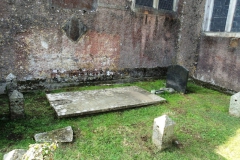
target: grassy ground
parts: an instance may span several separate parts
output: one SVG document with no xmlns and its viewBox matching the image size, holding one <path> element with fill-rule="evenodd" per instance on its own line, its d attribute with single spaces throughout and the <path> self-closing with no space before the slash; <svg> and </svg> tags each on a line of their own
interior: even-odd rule
<svg viewBox="0 0 240 160">
<path fill-rule="evenodd" d="M 169 101 L 163 104 L 126 110 L 111 112 L 79 117 L 62 119 L 56 119 L 54 111 L 50 106 L 45 96 L 44 92 L 25 94 L 25 109 L 27 117 L 25 120 L 10 121 L 3 118 L 8 114 L 8 102 L 6 96 L 0 96 L 0 157 L 13 149 L 21 148 L 27 149 L 29 144 L 34 144 L 33 135 L 37 133 L 65 127 L 69 125 L 73 127 L 74 133 L 74 143 L 60 144 L 55 154 L 55 159 L 60 160 L 74 160 L 79 159 L 98 160 L 96 159 L 125 160 L 135 159 L 150 160 L 155 159 L 172 160 L 176 159 L 185 160 L 198 160 L 240 159 L 239 147 L 240 133 L 240 119 L 229 116 L 228 112 L 230 96 L 219 92 L 203 88 L 194 84 L 193 82 L 188 82 L 187 94 L 168 94 L 160 95 Z M 176 138 L 184 145 L 180 148 L 174 147 L 161 152 L 151 143 L 153 119 L 166 113 L 176 122 L 175 133 Z M 107 88 L 131 85 L 135 85 L 147 90 L 158 89 L 164 86 L 165 81 L 160 80 L 151 82 L 139 82 L 131 84 L 120 84 L 112 86 L 91 86 L 76 88 L 69 88 L 64 91 Z"/>
</svg>

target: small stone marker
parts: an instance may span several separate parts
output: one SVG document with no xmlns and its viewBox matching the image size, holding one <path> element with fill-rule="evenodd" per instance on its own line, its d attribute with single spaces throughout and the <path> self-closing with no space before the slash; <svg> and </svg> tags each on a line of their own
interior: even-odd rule
<svg viewBox="0 0 240 160">
<path fill-rule="evenodd" d="M 6 86 L 6 91 L 9 97 L 15 89 L 16 91 L 17 89 L 17 80 L 16 76 L 11 73 L 6 77 L 6 83 L 7 81 Z"/>
<path fill-rule="evenodd" d="M 174 66 L 170 66 L 168 67 L 167 76 L 167 82 L 166 87 L 168 88 L 172 88 L 178 92 L 185 93 L 186 91 L 188 78 L 189 72 L 187 69 L 182 66 L 178 65 L 172 65 Z"/>
<path fill-rule="evenodd" d="M 73 131 L 71 126 L 69 126 L 67 127 L 55 130 L 48 132 L 41 133 L 37 134 L 34 135 L 34 138 L 36 142 L 72 142 L 73 140 Z"/>
<path fill-rule="evenodd" d="M 229 114 L 236 117 L 240 117 L 240 92 L 237 93 L 232 96 L 231 97 L 230 101 Z"/>
<path fill-rule="evenodd" d="M 163 150 L 172 146 L 172 142 L 174 137 L 174 130 L 175 122 L 168 117 L 167 115 L 164 115 L 154 119 L 153 129 L 152 142 L 161 150 Z"/>
<path fill-rule="evenodd" d="M 11 73 L 6 77 L 6 82 L 11 82 L 16 81 L 16 76 Z"/>
<path fill-rule="evenodd" d="M 21 149 L 16 149 L 14 150 L 13 150 L 4 155 L 3 160 L 22 160 L 23 155 L 27 152 L 27 150 Z"/>
<path fill-rule="evenodd" d="M 25 117 L 24 105 L 24 101 L 23 94 L 19 92 L 16 90 L 14 90 L 9 97 L 9 103 L 10 111 L 11 119 L 20 119 Z"/>
</svg>

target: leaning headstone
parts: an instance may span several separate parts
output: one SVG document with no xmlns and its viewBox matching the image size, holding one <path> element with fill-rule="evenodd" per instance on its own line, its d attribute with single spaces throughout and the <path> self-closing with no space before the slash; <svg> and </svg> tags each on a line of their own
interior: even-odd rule
<svg viewBox="0 0 240 160">
<path fill-rule="evenodd" d="M 172 65 L 174 66 L 170 66 L 168 67 L 167 76 L 167 80 L 166 87 L 168 88 L 172 88 L 178 92 L 185 93 L 186 91 L 188 78 L 189 72 L 187 69 L 182 66 L 178 65 Z"/>
<path fill-rule="evenodd" d="M 14 150 L 13 150 L 4 155 L 3 160 L 22 160 L 23 155 L 27 152 L 27 150 L 21 149 L 16 149 Z"/>
<path fill-rule="evenodd" d="M 172 146 L 172 142 L 174 137 L 174 130 L 175 122 L 168 117 L 167 115 L 164 115 L 160 117 L 154 119 L 153 129 L 152 142 L 161 150 L 163 150 Z"/>
<path fill-rule="evenodd" d="M 19 92 L 16 90 L 14 90 L 9 97 L 9 103 L 10 113 L 11 119 L 20 119 L 25 117 L 24 105 L 24 101 L 23 94 Z"/>
<path fill-rule="evenodd" d="M 73 140 L 73 131 L 71 126 L 69 126 L 67 127 L 55 130 L 48 132 L 41 133 L 37 134 L 34 135 L 34 138 L 36 142 L 72 142 Z"/>
<path fill-rule="evenodd" d="M 229 114 L 236 117 L 240 117 L 240 92 L 237 93 L 232 96 L 231 97 L 230 101 Z"/>
</svg>

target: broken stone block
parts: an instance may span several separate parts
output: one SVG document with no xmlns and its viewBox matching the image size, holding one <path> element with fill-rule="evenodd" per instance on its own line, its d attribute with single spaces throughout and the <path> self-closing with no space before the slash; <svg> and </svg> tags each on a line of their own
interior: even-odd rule
<svg viewBox="0 0 240 160">
<path fill-rule="evenodd" d="M 20 119 L 25 117 L 24 105 L 24 101 L 23 94 L 19 92 L 16 90 L 14 90 L 9 97 L 9 103 L 10 113 L 11 119 Z"/>
<path fill-rule="evenodd" d="M 168 66 L 167 77 L 166 87 L 168 88 L 172 88 L 178 92 L 185 93 L 186 91 L 188 78 L 189 72 L 187 69 L 182 66 L 178 65 L 174 65 L 169 67 Z"/>
<path fill-rule="evenodd" d="M 172 88 L 160 88 L 160 91 L 162 91 L 170 93 L 170 94 L 175 93 L 175 90 Z"/>
<path fill-rule="evenodd" d="M 70 126 L 63 128 L 47 132 L 45 132 L 37 134 L 34 135 L 34 138 L 36 142 L 72 142 L 73 140 L 73 131 L 71 126 Z"/>
<path fill-rule="evenodd" d="M 27 152 L 27 150 L 21 149 L 17 149 L 13 150 L 8 153 L 4 155 L 3 160 L 22 160 L 23 155 Z"/>
<path fill-rule="evenodd" d="M 232 96 L 231 97 L 230 101 L 229 114 L 236 117 L 240 117 L 240 92 L 237 93 Z"/>
<path fill-rule="evenodd" d="M 152 142 L 161 150 L 163 150 L 172 146 L 172 141 L 174 137 L 174 130 L 175 122 L 168 117 L 167 115 L 164 115 L 154 119 L 153 129 Z"/>
<path fill-rule="evenodd" d="M 9 82 L 16 81 L 16 76 L 11 73 L 6 77 L 6 82 Z"/>
</svg>

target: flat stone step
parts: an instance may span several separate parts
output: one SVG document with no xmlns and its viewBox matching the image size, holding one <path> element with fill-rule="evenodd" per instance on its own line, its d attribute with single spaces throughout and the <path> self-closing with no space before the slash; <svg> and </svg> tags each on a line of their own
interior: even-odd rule
<svg viewBox="0 0 240 160">
<path fill-rule="evenodd" d="M 57 114 L 58 118 L 69 117 L 87 114 L 102 112 L 123 109 L 137 107 L 155 104 L 167 101 L 165 99 L 158 96 L 138 87 L 134 86 L 124 87 L 106 89 L 94 90 L 90 90 L 71 92 L 66 92 L 50 94 L 47 94 L 47 98 Z"/>
</svg>

